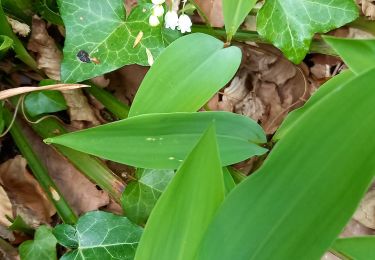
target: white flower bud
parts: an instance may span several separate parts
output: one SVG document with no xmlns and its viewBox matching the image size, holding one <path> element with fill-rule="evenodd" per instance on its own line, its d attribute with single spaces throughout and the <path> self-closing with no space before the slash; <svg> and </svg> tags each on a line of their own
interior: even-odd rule
<svg viewBox="0 0 375 260">
<path fill-rule="evenodd" d="M 159 25 L 160 23 L 160 22 L 157 16 L 153 15 L 152 14 L 149 18 L 149 24 L 153 27 L 155 27 Z"/>
<path fill-rule="evenodd" d="M 166 0 L 152 0 L 152 3 L 155 5 L 160 5 L 166 2 L 164 1 Z"/>
<path fill-rule="evenodd" d="M 154 5 L 153 9 L 152 10 L 152 14 L 155 16 L 159 17 L 163 16 L 164 12 L 164 7 L 161 5 Z"/>
<path fill-rule="evenodd" d="M 178 17 L 177 12 L 173 11 L 168 11 L 165 16 L 165 27 L 170 29 L 175 30 L 175 29 L 178 25 L 179 18 Z"/>
<path fill-rule="evenodd" d="M 178 24 L 178 28 L 181 30 L 181 33 L 190 32 L 191 32 L 191 28 L 192 24 L 190 17 L 185 14 L 182 14 L 179 18 Z"/>
</svg>

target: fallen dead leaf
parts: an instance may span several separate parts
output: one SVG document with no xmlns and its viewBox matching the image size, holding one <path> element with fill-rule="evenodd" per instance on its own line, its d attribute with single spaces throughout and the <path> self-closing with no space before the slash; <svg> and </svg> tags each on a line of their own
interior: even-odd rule
<svg viewBox="0 0 375 260">
<path fill-rule="evenodd" d="M 374 229 L 375 229 L 375 190 L 370 190 L 365 196 L 362 200 L 362 201 L 359 207 L 355 213 L 353 217 L 354 219 L 363 225 L 369 228 Z"/>
<path fill-rule="evenodd" d="M 30 32 L 30 28 L 29 25 L 26 24 L 14 19 L 7 16 L 6 18 L 10 25 L 14 33 L 15 33 L 23 37 L 27 37 Z"/>
<path fill-rule="evenodd" d="M 50 217 L 56 213 L 55 208 L 49 200 L 39 184 L 26 168 L 27 162 L 22 156 L 16 156 L 16 157 L 7 161 L 0 165 L 0 183 L 4 188 L 11 201 L 16 214 L 14 215 L 20 215 L 25 221 L 25 222 L 31 226 L 36 227 L 42 223 L 46 224 L 50 223 Z"/>
<path fill-rule="evenodd" d="M 14 216 L 13 217 L 12 205 L 10 200 L 7 194 L 2 186 L 0 186 L 0 225 L 2 225 L 7 227 L 12 224 L 11 223 L 6 216 L 13 218 Z"/>
<path fill-rule="evenodd" d="M 361 7 L 363 14 L 369 18 L 369 19 L 374 20 L 375 20 L 375 1 L 373 0 L 357 0 L 357 2 Z"/>
<path fill-rule="evenodd" d="M 6 242 L 1 240 L 0 241 L 0 259 L 5 260 L 19 260 L 20 258 L 17 250 L 12 246 Z"/>
<path fill-rule="evenodd" d="M 286 59 L 274 47 L 268 47 L 264 49 L 244 44 L 243 49 L 244 56 L 243 63 L 237 75 L 230 84 L 224 91 L 222 99 L 218 105 L 219 109 L 246 115 L 259 122 L 268 135 L 274 133 L 289 111 L 301 105 L 316 87 L 306 75 L 308 70 L 303 67 L 299 67 L 293 64 Z"/>
<path fill-rule="evenodd" d="M 70 90 L 62 92 L 67 104 L 68 108 L 68 112 L 70 117 L 71 123 L 73 128 L 79 129 L 99 125 L 100 123 L 93 110 L 90 106 L 86 97 L 80 89 Z"/>
<path fill-rule="evenodd" d="M 197 0 L 195 1 L 205 14 L 213 27 L 221 27 L 224 25 L 224 21 L 222 9 L 222 1 L 220 0 L 208 0 L 210 1 L 204 0 Z"/>
<path fill-rule="evenodd" d="M 73 209 L 77 214 L 81 214 L 90 211 L 96 210 L 108 204 L 109 202 L 109 197 L 107 193 L 101 190 L 98 190 L 95 185 L 79 172 L 66 158 L 59 154 L 56 150 L 42 142 L 42 141 L 24 122 L 22 128 L 24 134 L 31 144 L 33 150 L 39 157 L 48 170 L 49 174 L 56 184 L 60 191 Z"/>
<path fill-rule="evenodd" d="M 31 36 L 27 48 L 37 54 L 37 60 L 38 68 L 43 70 L 50 79 L 60 80 L 60 66 L 62 58 L 62 52 L 57 47 L 55 42 L 53 38 L 49 36 L 46 27 L 46 23 L 41 19 L 38 16 L 34 15 L 32 19 L 32 27 Z"/>
</svg>

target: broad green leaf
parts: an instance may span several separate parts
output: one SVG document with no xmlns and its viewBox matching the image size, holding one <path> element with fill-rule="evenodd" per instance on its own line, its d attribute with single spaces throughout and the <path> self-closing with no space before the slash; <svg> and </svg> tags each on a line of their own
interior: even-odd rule
<svg viewBox="0 0 375 260">
<path fill-rule="evenodd" d="M 227 166 L 222 168 L 223 173 L 223 177 L 225 189 L 225 193 L 226 195 L 230 193 L 230 192 L 236 185 L 236 184 Z"/>
<path fill-rule="evenodd" d="M 295 63 L 300 63 L 308 52 L 312 38 L 315 33 L 324 33 L 336 28 L 340 27 L 352 21 L 358 17 L 358 8 L 353 0 L 333 0 L 329 1 L 325 0 L 267 0 L 258 13 L 257 18 L 257 30 L 259 34 L 267 40 L 271 42 L 283 52 L 289 59 Z"/>
<path fill-rule="evenodd" d="M 342 72 L 334 77 L 321 86 L 319 88 L 308 100 L 302 107 L 295 110 L 290 113 L 282 123 L 273 137 L 273 140 L 278 140 L 284 137 L 293 127 L 297 125 L 302 118 L 307 115 L 307 112 L 311 110 L 314 106 L 330 96 L 334 91 L 339 86 L 347 82 L 355 77 L 355 74 L 349 70 L 347 70 Z"/>
<path fill-rule="evenodd" d="M 33 6 L 35 2 L 35 0 L 2 0 L 3 4 L 3 7 L 6 12 L 6 13 L 11 14 L 24 21 L 25 22 L 29 23 L 31 22 L 31 18 L 33 14 Z"/>
<path fill-rule="evenodd" d="M 3 35 L 0 35 L 0 60 L 2 59 L 7 52 L 12 46 L 13 44 L 13 40 L 7 36 Z"/>
<path fill-rule="evenodd" d="M 224 166 L 239 162 L 255 155 L 261 155 L 268 150 L 257 145 L 266 141 L 264 133 L 260 126 L 254 121 L 244 116 L 226 112 L 195 112 L 193 113 L 148 114 L 130 118 L 112 123 L 85 130 L 46 139 L 45 142 L 58 144 L 107 159 L 137 167 L 153 169 L 177 169 L 196 144 L 204 131 L 212 122 L 216 122 L 221 159 Z"/>
<path fill-rule="evenodd" d="M 124 192 L 122 195 L 122 206 L 127 217 L 132 221 L 138 224 L 143 225 L 145 224 L 148 218 L 158 199 L 174 175 L 174 171 L 172 170 L 141 169 L 138 169 L 135 176 L 135 180 L 128 183 Z"/>
<path fill-rule="evenodd" d="M 59 91 L 48 90 L 46 91 L 41 91 L 29 93 L 25 98 L 24 103 L 27 111 L 32 117 L 43 114 L 48 113 L 58 112 L 59 111 L 66 110 L 67 108 L 66 102 L 63 96 Z"/>
<path fill-rule="evenodd" d="M 367 236 L 365 237 L 357 237 L 349 238 L 337 239 L 332 246 L 332 249 L 342 255 L 352 260 L 366 260 L 375 259 L 375 236 Z"/>
<path fill-rule="evenodd" d="M 19 251 L 21 260 L 53 260 L 57 259 L 56 252 L 56 245 L 57 241 L 52 232 L 48 227 L 44 226 L 40 226 L 35 233 L 34 240 L 29 240 L 22 243 L 19 247 Z"/>
<path fill-rule="evenodd" d="M 46 0 L 38 0 L 38 2 L 36 4 L 36 9 L 41 16 L 49 22 L 58 25 L 64 25 L 64 24 L 61 17 L 49 4 L 50 1 Z"/>
<path fill-rule="evenodd" d="M 98 259 L 109 260 L 113 259 L 132 260 L 134 257 L 135 251 L 142 233 L 142 228 L 134 224 L 124 217 L 105 212 L 97 211 L 90 212 L 79 218 L 75 228 L 69 225 L 60 225 L 55 228 L 54 233 L 58 239 L 58 242 L 65 246 L 70 245 L 72 250 L 63 255 L 60 259 L 63 260 L 73 260 Z"/>
<path fill-rule="evenodd" d="M 232 37 L 236 32 L 239 27 L 244 21 L 247 16 L 256 3 L 258 1 L 256 0 L 240 0 L 236 1 L 230 0 L 222 0 L 224 20 L 226 32 L 228 37 L 229 42 L 230 41 Z"/>
<path fill-rule="evenodd" d="M 196 251 L 200 244 L 202 238 L 218 207 L 224 198 L 224 186 L 220 160 L 215 134 L 215 128 L 212 124 L 202 137 L 198 143 L 181 166 L 172 180 L 158 201 L 147 223 L 136 254 L 135 260 L 154 259 L 171 259 L 175 260 L 190 259 L 194 259 Z"/>
<path fill-rule="evenodd" d="M 348 66 L 354 73 L 359 74 L 375 66 L 373 57 L 375 57 L 375 39 L 357 39 L 337 38 L 328 36 L 324 36 L 324 40 L 335 50 Z"/>
<path fill-rule="evenodd" d="M 205 34 L 197 33 L 185 36 L 172 43 L 159 57 L 146 75 L 136 95 L 130 110 L 129 116 L 151 113 L 192 112 L 199 109 L 234 76 L 241 62 L 241 52 L 239 48 L 235 47 L 224 48 L 224 43 L 211 36 Z"/>
<path fill-rule="evenodd" d="M 127 64 L 132 64 L 149 65 L 147 53 L 147 48 L 150 52 L 155 60 L 164 48 L 171 42 L 163 36 L 166 31 L 169 34 L 174 33 L 177 37 L 176 32 L 164 29 L 162 24 L 156 27 L 151 27 L 148 22 L 152 7 L 151 3 L 139 5 L 133 9 L 129 16 L 125 18 L 124 0 L 108 0 L 104 1 L 90 0 L 59 0 L 60 12 L 66 28 L 66 38 L 64 48 L 64 57 L 61 70 L 61 77 L 64 82 L 76 82 L 85 80 L 119 68 Z M 136 38 L 140 33 L 144 33 L 139 43 L 135 45 Z M 80 61 L 77 55 L 82 57 Z"/>
<path fill-rule="evenodd" d="M 375 68 L 351 80 L 340 85 L 327 97 L 311 108 L 289 132 L 277 143 L 260 169 L 240 184 L 229 194 L 209 228 L 202 245 L 198 259 L 273 259 L 276 255 L 278 260 L 303 259 L 319 259 L 328 248 L 341 231 L 354 212 L 372 180 L 375 172 L 375 114 L 371 113 L 375 99 Z"/>
</svg>

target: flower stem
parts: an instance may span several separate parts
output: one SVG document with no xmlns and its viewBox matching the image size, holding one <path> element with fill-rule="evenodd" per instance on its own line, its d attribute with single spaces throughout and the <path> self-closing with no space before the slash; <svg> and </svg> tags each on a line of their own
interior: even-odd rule
<svg viewBox="0 0 375 260">
<path fill-rule="evenodd" d="M 54 205 L 56 209 L 58 214 L 65 224 L 73 224 L 77 222 L 77 217 L 49 175 L 47 170 L 38 157 L 32 149 L 31 145 L 23 133 L 21 125 L 17 119 L 13 124 L 10 130 L 11 135 L 19 150 L 26 160 L 31 170 L 50 200 Z M 10 126 L 9 125 L 12 120 L 12 114 L 6 107 L 3 111 L 3 114 L 6 125 Z"/>
<path fill-rule="evenodd" d="M 248 31 L 240 30 L 233 36 L 233 40 L 240 41 L 249 41 L 266 44 L 271 44 L 271 43 L 261 38 L 259 34 L 252 31 Z M 336 52 L 327 44 L 322 40 L 317 39 L 312 41 L 310 48 L 310 53 L 319 53 L 329 55 L 337 56 Z M 215 33 L 214 34 L 208 29 L 204 26 L 200 25 L 192 25 L 192 32 L 199 32 L 209 34 L 216 37 L 220 38 L 225 41 L 226 37 L 226 33 L 224 29 L 212 28 Z"/>
</svg>

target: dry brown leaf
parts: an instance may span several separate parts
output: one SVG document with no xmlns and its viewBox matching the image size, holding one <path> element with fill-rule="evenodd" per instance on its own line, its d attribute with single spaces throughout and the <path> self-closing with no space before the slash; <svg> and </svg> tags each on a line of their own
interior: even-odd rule
<svg viewBox="0 0 375 260">
<path fill-rule="evenodd" d="M 375 229 L 375 190 L 370 190 L 365 196 L 362 200 L 362 201 L 359 207 L 355 213 L 353 217 L 354 219 L 363 225 L 369 228 L 374 229 Z"/>
<path fill-rule="evenodd" d="M 12 246 L 6 242 L 1 240 L 0 241 L 0 259 L 5 260 L 19 260 L 20 258 L 17 250 Z"/>
<path fill-rule="evenodd" d="M 23 37 L 27 37 L 30 32 L 30 28 L 29 25 L 26 24 L 18 21 L 18 20 L 13 19 L 7 16 L 6 18 L 10 25 L 14 33 L 15 33 Z"/>
<path fill-rule="evenodd" d="M 42 223 L 46 224 L 50 222 L 50 217 L 54 215 L 56 211 L 39 184 L 35 179 L 28 171 L 26 167 L 26 160 L 21 156 L 16 156 L 15 158 L 7 161 L 0 165 L 0 183 L 4 188 L 12 203 L 12 204 L 16 211 L 15 215 L 19 215 L 30 225 L 35 227 Z"/>
<path fill-rule="evenodd" d="M 52 147 L 45 144 L 42 141 L 26 124 L 23 124 L 23 132 L 31 144 L 32 148 L 42 161 L 48 170 L 50 175 L 69 204 L 77 214 L 81 214 L 85 212 L 99 209 L 101 207 L 106 206 L 109 202 L 109 197 L 107 193 L 96 188 L 96 185 L 91 182 L 84 176 L 64 157 L 57 152 Z"/>
<path fill-rule="evenodd" d="M 60 66 L 62 58 L 62 53 L 57 47 L 55 42 L 53 38 L 49 36 L 46 27 L 46 23 L 41 19 L 38 16 L 34 15 L 32 19 L 32 30 L 30 39 L 27 48 L 33 52 L 37 53 L 37 60 L 38 68 L 43 70 L 50 79 L 60 80 Z"/>
<path fill-rule="evenodd" d="M 68 111 L 73 128 L 74 127 L 78 129 L 84 128 L 88 126 L 95 126 L 100 124 L 100 122 L 96 116 L 93 110 L 90 106 L 86 97 L 80 89 L 70 90 L 62 92 L 65 99 L 68 107 Z"/>
<path fill-rule="evenodd" d="M 357 0 L 357 3 L 361 5 L 362 10 L 363 14 L 369 18 L 369 19 L 374 20 L 375 20 L 375 0 Z"/>
<path fill-rule="evenodd" d="M 248 116 L 259 122 L 268 135 L 274 133 L 288 112 L 299 105 L 302 105 L 302 100 L 307 98 L 314 87 L 307 79 L 305 75 L 308 70 L 303 68 L 298 67 L 290 62 L 281 55 L 278 50 L 272 47 L 267 47 L 266 49 L 245 45 L 243 47 L 244 57 L 242 66 L 238 74 L 224 91 L 222 99 L 218 106 L 222 110 L 231 111 Z"/>
<path fill-rule="evenodd" d="M 213 27 L 221 27 L 224 25 L 224 21 L 222 9 L 222 0 L 197 0 L 194 2 L 196 2 L 205 14 Z"/>
<path fill-rule="evenodd" d="M 8 220 L 6 216 L 10 217 L 14 217 L 13 215 L 12 206 L 11 202 L 7 194 L 2 186 L 0 186 L 0 225 L 7 226 L 11 225 L 11 222 Z"/>
</svg>

